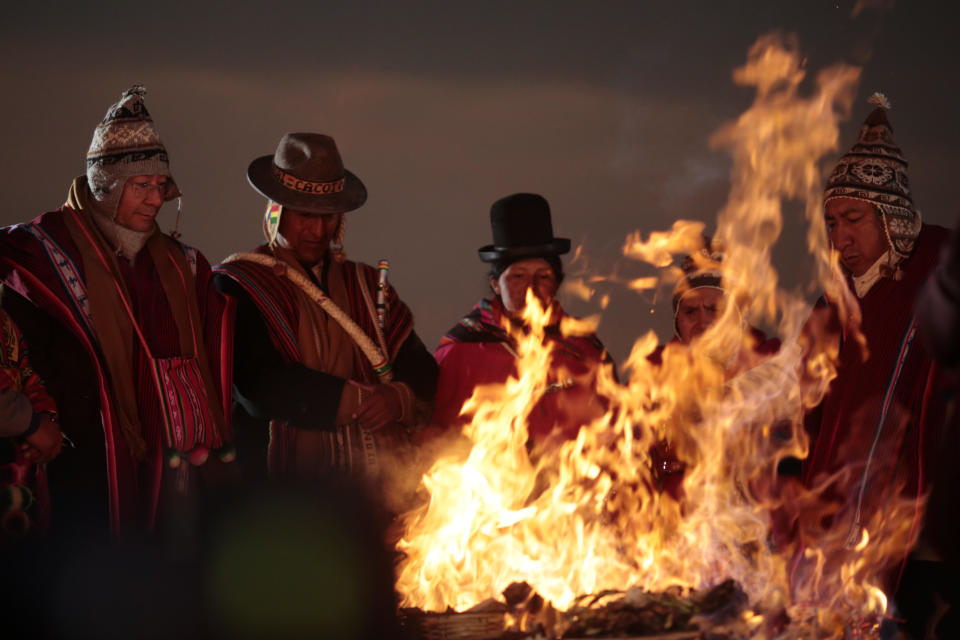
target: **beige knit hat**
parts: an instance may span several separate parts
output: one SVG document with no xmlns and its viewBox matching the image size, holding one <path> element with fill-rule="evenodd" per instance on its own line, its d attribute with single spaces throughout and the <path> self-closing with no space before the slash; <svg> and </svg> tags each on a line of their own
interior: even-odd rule
<svg viewBox="0 0 960 640">
<path fill-rule="evenodd" d="M 163 199 L 170 200 L 181 195 L 171 175 L 167 152 L 159 137 L 152 119 L 143 102 L 146 91 L 144 85 L 134 85 L 124 92 L 118 102 L 110 106 L 103 120 L 96 128 L 87 154 L 86 173 L 90 191 L 103 210 L 114 215 L 127 179 L 132 176 L 149 175 L 163 175 L 169 178 L 167 190 Z"/>
</svg>

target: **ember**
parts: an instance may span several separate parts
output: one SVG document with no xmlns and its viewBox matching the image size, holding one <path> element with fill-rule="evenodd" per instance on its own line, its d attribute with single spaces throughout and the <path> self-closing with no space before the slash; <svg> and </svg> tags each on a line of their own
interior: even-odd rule
<svg viewBox="0 0 960 640">
<path fill-rule="evenodd" d="M 748 637 L 757 626 L 756 619 L 744 614 L 747 597 L 734 581 L 727 581 L 704 593 L 692 593 L 685 597 L 678 593 L 652 594 L 635 587 L 627 591 L 608 591 L 579 598 L 568 612 L 558 613 L 551 608 L 525 583 L 513 583 L 503 593 L 504 601 L 488 600 L 464 612 L 426 613 L 417 609 L 404 609 L 402 615 L 406 628 L 415 635 L 425 638 L 460 638 L 478 640 L 485 638 L 523 638 L 546 637 L 547 629 L 555 632 L 550 636 L 571 639 L 635 636 L 679 639 L 698 637 L 702 631 L 710 631 L 713 638 Z M 504 627 L 505 620 L 507 625 L 518 630 L 506 631 Z"/>
<path fill-rule="evenodd" d="M 397 585 L 405 606 L 434 612 L 471 610 L 522 579 L 547 602 L 535 612 L 521 610 L 513 593 L 499 614 L 511 614 L 518 631 L 542 628 L 549 634 L 577 637 L 693 631 L 709 628 L 720 637 L 772 636 L 795 628 L 833 636 L 861 620 L 872 630 L 887 605 L 876 576 L 910 545 L 910 504 L 895 505 L 865 525 L 857 546 L 848 544 L 849 522 L 822 528 L 828 514 L 818 494 L 793 486 L 788 494 L 774 490 L 776 463 L 785 456 L 805 457 L 809 443 L 800 425 L 803 408 L 818 403 L 833 375 L 836 355 L 803 330 L 810 306 L 799 293 L 782 290 L 769 256 L 782 228 L 782 202 L 802 200 L 810 227 L 806 242 L 814 260 L 815 288 L 828 290 L 846 315 L 857 312 L 844 288 L 822 224 L 820 158 L 837 145 L 839 119 L 848 113 L 859 71 L 841 65 L 819 73 L 810 98 L 798 92 L 806 73 L 797 52 L 779 37 L 765 36 L 750 49 L 747 65 L 733 73 L 737 83 L 756 87 L 754 106 L 716 134 L 713 144 L 730 150 L 734 160 L 730 198 L 718 217 L 716 236 L 727 253 L 722 268 L 730 299 L 716 323 L 689 348 L 666 347 L 661 366 L 647 360 L 658 342 L 652 332 L 638 339 L 626 364 L 629 379 L 618 385 L 609 371 L 598 372 L 600 391 L 610 400 L 607 414 L 582 427 L 576 440 L 527 453 L 526 417 L 545 390 L 548 349 L 543 346 L 544 310 L 529 295 L 525 320 L 531 332 L 517 335 L 519 375 L 503 384 L 478 387 L 462 411 L 473 417 L 462 433 L 473 445 L 467 455 L 441 457 L 421 480 L 429 502 L 405 516 Z M 704 225 L 681 221 L 670 231 L 628 238 L 624 256 L 666 268 L 677 253 L 697 251 Z M 680 501 L 658 491 L 649 452 L 661 440 L 670 441 L 687 465 Z M 777 354 L 751 368 L 731 365 L 749 344 L 741 314 L 775 327 L 784 344 Z M 772 535 L 772 512 L 799 518 L 805 544 Z M 593 330 L 596 318 L 561 327 L 568 336 Z M 543 614 L 554 609 L 560 612 L 551 628 Z M 666 271 L 663 282 L 677 279 L 675 270 Z"/>
</svg>

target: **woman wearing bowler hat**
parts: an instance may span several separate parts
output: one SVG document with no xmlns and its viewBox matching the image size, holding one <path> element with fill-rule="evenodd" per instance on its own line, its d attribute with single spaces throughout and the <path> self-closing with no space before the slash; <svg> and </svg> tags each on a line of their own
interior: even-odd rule
<svg viewBox="0 0 960 640">
<path fill-rule="evenodd" d="M 440 368 L 433 426 L 442 429 L 460 426 L 469 421 L 470 416 L 459 416 L 460 410 L 477 385 L 504 382 L 511 375 L 516 375 L 516 343 L 505 327 L 508 323 L 520 329 L 528 289 L 549 311 L 546 340 L 554 342 L 546 392 L 529 415 L 528 428 L 531 440 L 535 443 L 549 437 L 574 438 L 580 426 L 603 414 L 607 403 L 595 391 L 597 369 L 612 362 L 596 335 L 568 337 L 562 335 L 558 327 L 565 314 L 555 297 L 564 275 L 560 256 L 570 251 L 570 239 L 554 237 L 548 203 L 541 195 L 517 193 L 495 201 L 490 212 L 494 243 L 478 249 L 481 261 L 490 264 L 489 280 L 491 295 L 483 299 L 443 337 L 434 355 Z"/>
</svg>

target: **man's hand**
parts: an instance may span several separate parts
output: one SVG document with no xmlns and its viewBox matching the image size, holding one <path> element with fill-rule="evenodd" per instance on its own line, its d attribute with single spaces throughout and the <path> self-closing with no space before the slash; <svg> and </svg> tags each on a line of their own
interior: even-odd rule
<svg viewBox="0 0 960 640">
<path fill-rule="evenodd" d="M 54 459 L 60 453 L 63 442 L 63 437 L 58 424 L 48 415 L 44 414 L 40 420 L 39 426 L 35 432 L 26 437 L 22 447 L 25 457 L 29 460 L 36 463 L 44 463 Z"/>
<path fill-rule="evenodd" d="M 368 431 L 375 432 L 398 421 L 402 415 L 402 406 L 399 392 L 385 383 L 369 387 L 369 395 L 364 394 L 363 402 L 353 417 L 361 428 Z"/>
</svg>

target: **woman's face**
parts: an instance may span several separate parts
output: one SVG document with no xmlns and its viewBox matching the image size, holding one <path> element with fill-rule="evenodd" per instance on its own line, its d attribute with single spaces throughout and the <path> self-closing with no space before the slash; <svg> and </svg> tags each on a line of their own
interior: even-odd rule
<svg viewBox="0 0 960 640">
<path fill-rule="evenodd" d="M 683 295 L 678 304 L 676 315 L 676 326 L 678 335 L 684 343 L 689 344 L 696 337 L 704 333 L 714 322 L 723 311 L 724 297 L 724 292 L 720 289 L 709 287 L 701 287 L 689 291 Z"/>
<path fill-rule="evenodd" d="M 509 265 L 497 279 L 491 278 L 491 285 L 495 293 L 500 297 L 506 311 L 512 315 L 519 315 L 525 307 L 526 292 L 529 288 L 545 307 L 551 304 L 558 288 L 556 275 L 547 261 L 541 258 L 531 258 L 517 261 Z"/>
</svg>

